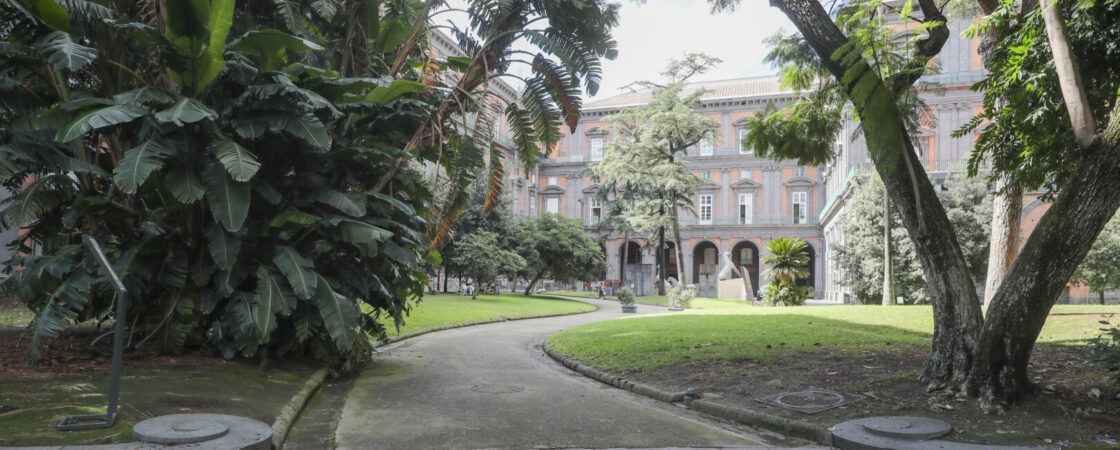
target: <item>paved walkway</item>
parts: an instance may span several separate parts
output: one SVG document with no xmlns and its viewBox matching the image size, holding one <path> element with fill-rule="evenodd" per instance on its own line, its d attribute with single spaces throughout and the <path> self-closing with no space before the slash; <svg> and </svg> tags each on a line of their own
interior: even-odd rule
<svg viewBox="0 0 1120 450">
<path fill-rule="evenodd" d="M 650 400 L 588 379 L 552 361 L 539 348 L 545 337 L 564 328 L 622 316 L 617 302 L 589 301 L 602 306 L 598 312 L 568 316 L 515 321 L 456 329 L 420 336 L 382 349 L 372 365 L 357 380 L 346 401 L 336 435 L 337 448 L 531 448 L 746 447 L 776 445 L 782 437 L 727 423 L 675 406 Z M 641 313 L 664 312 L 665 308 L 643 305 L 638 308 Z"/>
</svg>

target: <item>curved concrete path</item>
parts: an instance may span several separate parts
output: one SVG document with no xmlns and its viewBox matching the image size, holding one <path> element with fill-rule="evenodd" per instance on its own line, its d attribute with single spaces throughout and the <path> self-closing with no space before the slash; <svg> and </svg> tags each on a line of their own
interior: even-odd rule
<svg viewBox="0 0 1120 450">
<path fill-rule="evenodd" d="M 688 410 L 645 398 L 582 377 L 548 358 L 539 348 L 545 337 L 564 328 L 623 316 L 617 302 L 588 301 L 602 308 L 587 314 L 503 322 L 432 333 L 382 348 L 370 368 L 361 375 L 347 398 L 335 437 L 338 448 L 382 448 L 401 449 L 424 448 L 527 448 L 746 447 L 775 445 L 782 437 L 726 423 Z M 638 310 L 643 313 L 662 312 L 666 309 L 642 304 Z"/>
</svg>

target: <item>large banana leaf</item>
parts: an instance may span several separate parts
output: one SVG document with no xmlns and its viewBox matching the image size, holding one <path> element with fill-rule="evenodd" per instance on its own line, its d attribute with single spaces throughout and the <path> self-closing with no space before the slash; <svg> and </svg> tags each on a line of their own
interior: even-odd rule
<svg viewBox="0 0 1120 450">
<path fill-rule="evenodd" d="M 260 163 L 250 152 L 240 145 L 235 142 L 227 140 L 217 142 L 210 147 L 212 151 L 234 180 L 243 182 L 249 180 L 257 172 L 260 167 Z"/>
<path fill-rule="evenodd" d="M 312 263 L 306 259 L 294 248 L 281 245 L 276 247 L 273 261 L 278 269 L 282 272 L 298 298 L 308 300 L 312 298 L 316 291 L 319 276 L 314 272 Z"/>
<path fill-rule="evenodd" d="M 347 242 L 364 244 L 381 241 L 392 236 L 392 232 L 366 223 L 350 220 L 344 220 L 339 223 L 339 231 L 343 240 Z"/>
<path fill-rule="evenodd" d="M 250 207 L 250 184 L 245 182 L 238 182 L 232 179 L 228 173 L 220 166 L 216 164 L 210 164 L 205 167 L 202 176 L 202 180 L 206 189 L 206 196 L 210 210 L 214 217 L 227 231 L 236 232 L 243 226 Z"/>
<path fill-rule="evenodd" d="M 127 151 L 114 172 L 114 181 L 123 192 L 130 194 L 136 193 L 138 189 L 153 172 L 161 168 L 166 158 L 175 152 L 157 139 L 151 139 Z"/>
<path fill-rule="evenodd" d="M 238 237 L 231 234 L 222 229 L 218 224 L 212 222 L 207 227 L 205 234 L 207 241 L 209 253 L 218 267 L 224 270 L 230 270 L 237 261 L 237 258 L 240 251 L 241 241 Z"/>
<path fill-rule="evenodd" d="M 335 345 L 344 352 L 349 350 L 354 345 L 357 335 L 358 318 L 360 314 L 356 305 L 353 301 L 334 292 L 330 287 L 329 282 L 316 274 L 319 279 L 318 288 L 315 294 L 317 305 L 327 331 Z"/>
<path fill-rule="evenodd" d="M 288 315 L 295 307 L 295 300 L 285 286 L 280 283 L 280 279 L 265 266 L 261 266 L 257 272 L 257 285 L 255 301 L 251 308 L 251 314 L 254 326 L 259 340 L 262 344 L 267 342 L 268 338 L 275 329 L 277 324 L 277 314 Z"/>
<path fill-rule="evenodd" d="M 232 25 L 235 0 L 213 0 L 210 6 L 209 15 L 209 29 L 208 44 L 202 55 L 200 62 L 200 67 L 196 70 L 194 82 L 194 94 L 198 95 L 218 76 L 226 65 L 223 55 L 229 30 Z"/>
<path fill-rule="evenodd" d="M 47 25 L 56 30 L 65 31 L 69 29 L 70 16 L 55 0 L 19 0 L 24 6 L 28 7 L 37 18 Z"/>
<path fill-rule="evenodd" d="M 60 142 L 68 142 L 90 131 L 97 129 L 129 122 L 148 113 L 148 108 L 138 105 L 116 105 L 97 109 L 81 114 L 58 130 L 55 139 Z"/>
<path fill-rule="evenodd" d="M 256 57 L 264 70 L 272 70 L 283 60 L 286 52 L 302 53 L 311 50 L 322 50 L 323 47 L 311 41 L 284 33 L 277 30 L 264 30 L 262 31 L 251 31 L 229 44 L 229 48 L 247 53 Z"/>
<path fill-rule="evenodd" d="M 64 31 L 56 31 L 47 35 L 38 45 L 38 49 L 55 69 L 75 71 L 80 69 L 95 59 L 99 53 L 96 49 L 78 44 L 70 34 Z"/>
<path fill-rule="evenodd" d="M 165 181 L 171 194 L 179 201 L 185 204 L 189 204 L 199 200 L 205 195 L 206 191 L 199 176 L 191 166 L 183 165 L 170 170 L 165 177 Z"/>
<path fill-rule="evenodd" d="M 195 99 L 187 97 L 183 97 L 169 108 L 156 113 L 153 117 L 162 122 L 169 122 L 181 126 L 185 123 L 193 123 L 204 119 L 213 120 L 217 120 L 218 114 L 207 106 Z"/>
<path fill-rule="evenodd" d="M 346 194 L 330 189 L 321 189 L 311 193 L 308 197 L 309 200 L 320 202 L 331 206 L 353 217 L 359 217 L 364 216 L 366 212 L 365 203 L 360 201 L 356 201 Z"/>
</svg>

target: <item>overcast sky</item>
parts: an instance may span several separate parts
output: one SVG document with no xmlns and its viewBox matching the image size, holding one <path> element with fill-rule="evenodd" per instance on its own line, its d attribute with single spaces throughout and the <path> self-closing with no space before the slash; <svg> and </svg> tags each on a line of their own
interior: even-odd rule
<svg viewBox="0 0 1120 450">
<path fill-rule="evenodd" d="M 771 74 L 775 71 L 761 61 L 767 52 L 761 41 L 780 29 L 789 32 L 795 28 L 782 13 L 762 0 L 743 0 L 743 4 L 733 13 L 710 14 L 707 0 L 647 0 L 643 3 L 632 0 L 613 0 L 622 5 L 619 24 L 614 30 L 614 36 L 618 44 L 619 55 L 617 59 L 603 62 L 603 82 L 596 98 L 605 98 L 622 92 L 621 88 L 635 81 L 660 79 L 660 73 L 671 57 L 679 57 L 688 52 L 704 52 L 723 61 L 711 71 L 696 78 L 701 81 Z M 436 22 L 452 22 L 465 25 L 465 15 L 449 12 L 440 15 Z M 510 71 L 524 76 L 528 70 L 524 65 L 514 64 Z M 455 8 L 465 7 L 465 0 L 452 0 L 448 3 Z M 521 40 L 514 47 L 529 46 Z"/>
<path fill-rule="evenodd" d="M 774 70 L 762 62 L 767 50 L 761 41 L 780 29 L 790 32 L 794 27 L 782 13 L 761 0 L 747 0 L 733 13 L 710 14 L 705 0 L 648 0 L 643 5 L 629 0 L 623 0 L 619 23 L 613 34 L 618 43 L 619 57 L 613 61 L 603 61 L 604 81 L 597 97 L 603 98 L 619 93 L 618 89 L 634 81 L 653 79 L 659 79 L 661 71 L 671 57 L 678 57 L 688 52 L 703 52 L 724 60 L 715 69 L 697 78 L 700 81 L 772 74 Z"/>
</svg>

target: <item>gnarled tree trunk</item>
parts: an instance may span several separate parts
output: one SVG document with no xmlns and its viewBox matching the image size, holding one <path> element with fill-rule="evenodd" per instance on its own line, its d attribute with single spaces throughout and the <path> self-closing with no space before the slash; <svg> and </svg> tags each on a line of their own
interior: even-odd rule
<svg viewBox="0 0 1120 450">
<path fill-rule="evenodd" d="M 978 298 L 964 258 L 946 214 L 921 163 L 917 157 L 896 102 L 897 93 L 920 78 L 921 70 L 907 70 L 902 77 L 882 81 L 863 58 L 832 59 L 849 42 L 817 0 L 771 0 L 771 4 L 786 14 L 821 58 L 822 63 L 841 84 L 864 120 L 860 123 L 876 168 L 913 242 L 930 291 L 935 317 L 935 328 L 930 359 L 923 377 L 931 390 L 951 389 L 960 385 L 967 376 L 974 360 L 982 317 Z M 920 0 L 919 5 L 927 21 L 941 21 L 941 25 L 931 28 L 928 36 L 917 43 L 915 55 L 907 66 L 920 68 L 939 52 L 949 34 L 943 16 L 931 0 Z M 854 96 L 857 83 L 869 89 Z M 876 110 L 875 120 L 869 120 L 869 110 Z"/>
<path fill-rule="evenodd" d="M 987 309 L 990 303 L 1011 265 L 1018 255 L 1022 208 L 1022 187 L 1012 181 L 1011 176 L 1004 174 L 998 179 L 996 187 L 997 193 L 993 202 L 993 213 L 992 217 L 989 254 L 984 295 L 984 308 Z"/>
</svg>

